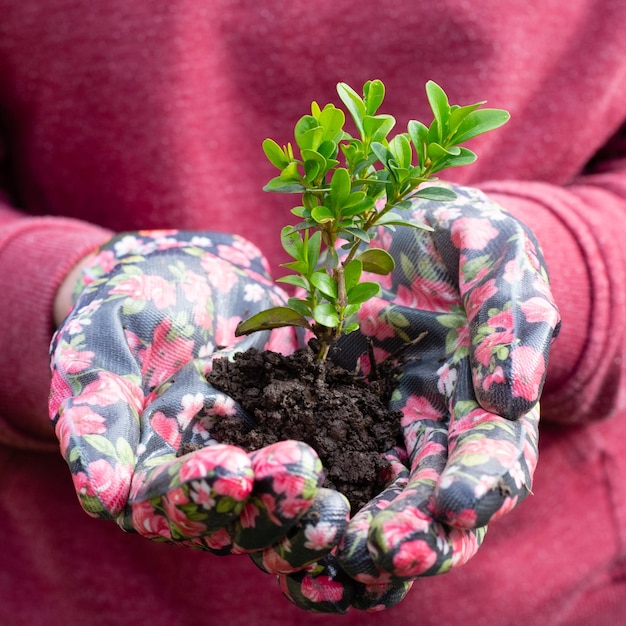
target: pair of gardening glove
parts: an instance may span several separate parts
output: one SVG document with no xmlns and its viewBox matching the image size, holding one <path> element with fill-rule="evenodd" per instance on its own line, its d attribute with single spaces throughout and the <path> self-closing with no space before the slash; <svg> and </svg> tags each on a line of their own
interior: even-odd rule
<svg viewBox="0 0 626 626">
<path fill-rule="evenodd" d="M 351 514 L 345 497 L 321 486 L 324 471 L 315 452 L 303 442 L 285 441 L 251 452 L 213 441 L 210 430 L 215 421 L 239 415 L 251 423 L 239 405 L 205 381 L 213 358 L 251 347 L 287 352 L 296 348 L 296 335 L 288 328 L 235 339 L 234 328 L 241 319 L 284 301 L 285 295 L 271 283 L 258 250 L 241 238 L 212 233 L 148 231 L 118 235 L 99 250 L 77 286 L 75 305 L 53 338 L 50 415 L 84 509 L 95 517 L 115 520 L 126 531 L 222 554 L 249 553 L 260 568 L 279 577 L 282 590 L 295 604 L 310 610 L 342 613 L 352 607 L 370 611 L 400 602 L 416 577 L 442 573 L 469 560 L 481 544 L 488 522 L 512 509 L 528 494 L 537 458 L 538 399 L 544 381 L 550 344 L 558 326 L 558 315 L 550 294 L 543 259 L 529 230 L 475 190 L 456 187 L 457 201 L 446 203 L 416 203 L 410 218 L 430 224 L 432 232 L 405 227 L 383 232 L 378 242 L 392 254 L 397 266 L 390 276 L 380 278 L 383 295 L 363 305 L 360 330 L 341 339 L 332 358 L 347 367 L 376 368 L 375 361 L 395 354 L 403 363 L 391 406 L 402 411 L 403 444 L 387 452 L 391 469 L 387 488 L 362 509 Z"/>
</svg>

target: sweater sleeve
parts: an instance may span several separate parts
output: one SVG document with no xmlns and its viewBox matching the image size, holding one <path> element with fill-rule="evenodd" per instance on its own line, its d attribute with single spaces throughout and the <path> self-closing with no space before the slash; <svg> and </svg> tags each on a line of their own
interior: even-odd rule
<svg viewBox="0 0 626 626">
<path fill-rule="evenodd" d="M 553 347 L 542 402 L 543 417 L 549 420 L 567 423 L 580 423 L 609 417 L 625 407 L 626 328 L 626 156 L 624 138 L 612 157 L 562 188 L 544 183 L 520 181 L 494 181 L 480 186 L 486 193 L 533 229 L 544 252 L 555 299 L 562 316 L 562 329 Z"/>
<path fill-rule="evenodd" d="M 55 439 L 47 417 L 47 400 L 50 382 L 48 348 L 53 330 L 52 313 L 56 290 L 70 269 L 85 255 L 111 236 L 110 231 L 76 220 L 58 217 L 29 217 L 12 208 L 0 198 L 0 288 L 3 296 L 0 320 L 0 442 L 26 448 L 46 448 L 54 444 Z"/>
</svg>

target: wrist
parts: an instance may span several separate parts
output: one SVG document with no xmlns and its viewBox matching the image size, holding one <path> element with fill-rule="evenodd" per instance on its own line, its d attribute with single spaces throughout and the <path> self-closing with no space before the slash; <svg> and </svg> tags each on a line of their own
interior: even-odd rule
<svg viewBox="0 0 626 626">
<path fill-rule="evenodd" d="M 93 258 L 94 254 L 89 254 L 81 259 L 78 263 L 73 266 L 59 286 L 56 293 L 53 304 L 53 320 L 56 328 L 58 327 L 71 309 L 73 305 L 73 290 L 81 275 L 83 269 L 89 262 Z"/>
</svg>

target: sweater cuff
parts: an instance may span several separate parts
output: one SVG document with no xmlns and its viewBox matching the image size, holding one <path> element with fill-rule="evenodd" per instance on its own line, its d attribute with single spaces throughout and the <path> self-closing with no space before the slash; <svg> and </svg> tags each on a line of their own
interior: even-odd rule
<svg viewBox="0 0 626 626">
<path fill-rule="evenodd" d="M 5 304 L 0 320 L 0 333 L 3 345 L 0 355 L 0 442 L 20 447 L 37 448 L 48 447 L 56 441 L 48 418 L 47 403 L 50 383 L 49 344 L 54 330 L 52 312 L 57 289 L 69 271 L 85 256 L 113 235 L 110 231 L 81 221 L 64 218 L 42 217 L 22 219 L 3 226 L 0 236 L 0 284 Z"/>
</svg>

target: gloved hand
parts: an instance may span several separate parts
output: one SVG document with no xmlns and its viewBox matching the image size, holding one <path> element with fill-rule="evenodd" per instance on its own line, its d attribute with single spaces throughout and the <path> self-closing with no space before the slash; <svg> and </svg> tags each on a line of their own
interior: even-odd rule
<svg viewBox="0 0 626 626">
<path fill-rule="evenodd" d="M 49 411 L 83 509 L 96 518 L 113 519 L 125 530 L 158 540 L 174 542 L 223 554 L 262 550 L 281 540 L 288 531 L 293 538 L 310 535 L 320 525 L 315 546 L 304 541 L 291 557 L 294 570 L 330 551 L 345 528 L 349 508 L 344 498 L 335 492 L 319 488 L 323 473 L 317 454 L 308 445 L 293 441 L 280 442 L 249 454 L 235 446 L 219 444 L 210 438 L 213 421 L 243 410 L 231 399 L 208 385 L 205 375 L 222 346 L 290 349 L 293 336 L 284 332 L 260 333 L 237 342 L 232 331 L 243 316 L 282 301 L 281 291 L 271 285 L 257 249 L 241 238 L 218 234 L 170 231 L 149 231 L 118 235 L 101 248 L 78 282 L 75 305 L 56 333 L 51 346 L 52 385 Z"/>
<path fill-rule="evenodd" d="M 466 562 L 479 549 L 488 523 L 511 510 L 528 495 L 537 460 L 538 400 L 544 383 L 550 346 L 559 326 L 559 314 L 551 298 L 545 266 L 536 241 L 527 228 L 474 189 L 456 187 L 457 200 L 447 203 L 417 203 L 408 217 L 431 225 L 433 232 L 401 227 L 393 234 L 383 230 L 380 244 L 395 258 L 396 270 L 383 280 L 384 297 L 368 302 L 360 312 L 361 329 L 341 339 L 332 358 L 350 369 L 360 356 L 362 365 L 373 350 L 377 362 L 394 353 L 404 359 L 391 408 L 402 409 L 404 447 L 389 451 L 394 477 L 387 488 L 352 518 L 336 552 L 297 574 L 281 577 L 282 590 L 296 605 L 315 611 L 344 612 L 351 606 L 366 610 L 383 609 L 403 599 L 415 578 L 443 573 Z"/>
</svg>

